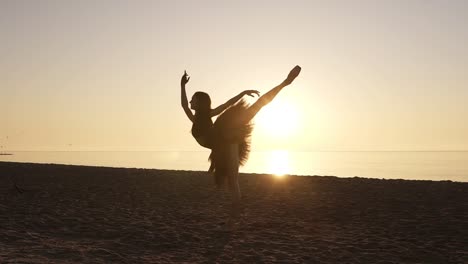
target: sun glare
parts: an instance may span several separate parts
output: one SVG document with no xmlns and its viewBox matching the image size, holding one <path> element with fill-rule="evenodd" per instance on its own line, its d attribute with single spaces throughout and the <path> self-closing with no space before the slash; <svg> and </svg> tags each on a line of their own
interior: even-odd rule
<svg viewBox="0 0 468 264">
<path fill-rule="evenodd" d="M 290 169 L 289 162 L 289 154 L 287 151 L 281 150 L 275 150 L 277 151 L 272 151 L 269 156 L 269 164 L 268 168 L 270 173 L 273 174 L 278 177 L 281 177 L 288 173 L 289 173 Z"/>
<path fill-rule="evenodd" d="M 298 120 L 298 112 L 295 107 L 291 104 L 283 101 L 278 100 L 273 102 L 266 106 L 260 111 L 255 121 L 256 125 L 263 131 L 263 133 L 273 137 L 279 138 L 283 138 L 289 136 L 297 130 Z"/>
</svg>

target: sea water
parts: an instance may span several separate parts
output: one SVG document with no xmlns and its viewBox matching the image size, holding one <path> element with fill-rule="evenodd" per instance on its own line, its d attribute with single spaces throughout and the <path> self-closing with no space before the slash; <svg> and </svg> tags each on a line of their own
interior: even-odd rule
<svg viewBox="0 0 468 264">
<path fill-rule="evenodd" d="M 468 152 L 446 151 L 435 152 L 415 151 L 362 151 L 296 152 L 279 150 L 275 151 L 252 152 L 247 164 L 239 170 L 245 173 L 266 173 L 280 176 L 291 175 L 322 175 L 344 177 L 355 177 L 424 180 L 447 180 L 468 182 Z M 0 161 L 7 161 L 62 164 L 101 166 L 162 169 L 179 170 L 206 170 L 210 167 L 207 159 L 210 152 L 202 151 L 114 151 L 22 151 L 20 152 L 9 152 L 14 155 L 4 156 L 0 154 Z"/>
</svg>

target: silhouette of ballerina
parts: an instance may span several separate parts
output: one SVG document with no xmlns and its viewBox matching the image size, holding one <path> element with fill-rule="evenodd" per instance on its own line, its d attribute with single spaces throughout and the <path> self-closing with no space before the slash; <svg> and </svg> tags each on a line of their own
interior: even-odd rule
<svg viewBox="0 0 468 264">
<path fill-rule="evenodd" d="M 210 96 L 206 93 L 198 91 L 192 96 L 189 109 L 185 86 L 189 82 L 190 78 L 185 71 L 181 79 L 181 104 L 187 116 L 193 123 L 191 132 L 196 141 L 202 146 L 211 149 L 211 153 L 209 159 L 211 163 L 209 171 L 214 173 L 215 182 L 218 187 L 223 186 L 227 180 L 228 186 L 232 199 L 231 213 L 229 220 L 230 227 L 234 220 L 239 218 L 240 210 L 240 201 L 241 195 L 238 182 L 239 167 L 243 165 L 247 161 L 250 148 L 250 137 L 253 127 L 250 121 L 266 105 L 271 102 L 282 89 L 292 83 L 295 78 L 300 74 L 301 67 L 295 66 L 284 81 L 259 98 L 256 102 L 249 106 L 245 101 L 240 99 L 245 95 L 253 96 L 255 95 L 259 96 L 259 92 L 255 90 L 246 90 L 216 108 L 212 109 Z M 211 118 L 220 115 L 213 124 Z M 191 110 L 195 111 L 194 115 Z"/>
</svg>

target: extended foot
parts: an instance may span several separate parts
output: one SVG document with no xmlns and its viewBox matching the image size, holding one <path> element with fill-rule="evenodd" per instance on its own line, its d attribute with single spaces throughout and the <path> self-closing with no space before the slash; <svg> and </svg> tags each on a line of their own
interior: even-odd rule
<svg viewBox="0 0 468 264">
<path fill-rule="evenodd" d="M 285 81 L 283 82 L 288 85 L 288 84 L 292 83 L 293 80 L 298 76 L 301 71 L 301 67 L 297 65 L 290 71 L 290 72 L 287 77 Z"/>
</svg>

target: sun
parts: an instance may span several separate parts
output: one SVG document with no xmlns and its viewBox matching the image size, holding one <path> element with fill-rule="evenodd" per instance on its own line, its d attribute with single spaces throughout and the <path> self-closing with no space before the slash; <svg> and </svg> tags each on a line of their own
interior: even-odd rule
<svg viewBox="0 0 468 264">
<path fill-rule="evenodd" d="M 276 100 L 278 101 L 274 101 L 263 108 L 258 114 L 255 120 L 256 125 L 262 130 L 263 134 L 268 135 L 275 138 L 282 138 L 287 137 L 296 132 L 298 124 L 298 112 L 295 107 L 291 104 L 285 101 Z"/>
<path fill-rule="evenodd" d="M 270 173 L 278 177 L 282 177 L 289 173 L 290 169 L 289 155 L 288 151 L 280 150 L 276 150 L 269 153 L 268 161 L 269 159 L 268 169 L 269 173 Z"/>
</svg>

